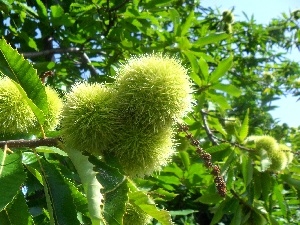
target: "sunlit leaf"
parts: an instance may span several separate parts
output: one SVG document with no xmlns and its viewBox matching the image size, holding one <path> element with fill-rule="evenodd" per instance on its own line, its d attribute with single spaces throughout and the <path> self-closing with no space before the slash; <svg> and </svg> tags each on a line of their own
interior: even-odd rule
<svg viewBox="0 0 300 225">
<path fill-rule="evenodd" d="M 218 81 L 219 79 L 220 78 L 226 74 L 226 73 L 232 66 L 233 57 L 231 56 L 229 56 L 229 57 L 220 62 L 217 67 L 211 74 L 209 81 L 210 83 L 214 83 Z"/>
<path fill-rule="evenodd" d="M 209 44 L 216 43 L 217 43 L 229 37 L 229 35 L 225 33 L 215 33 L 204 37 L 200 37 L 195 43 L 196 46 L 201 47 Z"/>
<path fill-rule="evenodd" d="M 22 157 L 20 153 L 20 152 L 13 153 L 13 154 L 6 155 L 0 148 L 0 164 L 1 162 L 0 169 L 0 191 L 1 195 L 0 200 L 0 211 L 5 207 L 11 202 L 12 202 L 15 196 L 19 192 L 21 185 L 25 182 L 26 176 L 22 164 Z"/>
<path fill-rule="evenodd" d="M 33 225 L 34 223 L 33 219 L 30 213 L 29 214 L 29 209 L 26 203 L 26 201 L 24 197 L 24 195 L 20 190 L 14 199 L 13 202 L 11 202 L 5 210 L 8 218 L 10 222 L 10 224 L 27 225 Z"/>
</svg>

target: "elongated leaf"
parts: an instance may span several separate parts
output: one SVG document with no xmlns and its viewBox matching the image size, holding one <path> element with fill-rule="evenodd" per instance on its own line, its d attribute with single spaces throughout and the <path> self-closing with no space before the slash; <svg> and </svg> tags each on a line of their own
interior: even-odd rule
<svg viewBox="0 0 300 225">
<path fill-rule="evenodd" d="M 169 211 L 170 215 L 174 216 L 179 215 L 183 216 L 191 214 L 198 211 L 193 210 L 179 210 L 177 211 Z"/>
<path fill-rule="evenodd" d="M 207 193 L 209 194 L 205 194 L 195 200 L 195 202 L 200 202 L 206 204 L 216 204 L 222 200 L 224 199 L 217 193 Z"/>
<path fill-rule="evenodd" d="M 180 157 L 185 168 L 187 171 L 189 168 L 191 163 L 190 162 L 189 153 L 188 155 L 187 151 L 181 151 L 179 152 L 180 156 Z"/>
<path fill-rule="evenodd" d="M 13 80 L 20 85 L 34 105 L 42 111 L 46 115 L 48 112 L 48 106 L 46 93 L 45 88 L 41 82 L 36 72 L 36 71 L 28 61 L 14 49 L 2 38 L 0 41 L 0 74 L 7 76 Z M 33 111 L 37 116 L 39 120 L 41 119 L 40 112 L 37 112 L 37 109 L 31 105 Z M 45 121 L 39 121 L 41 124 Z"/>
<path fill-rule="evenodd" d="M 245 185 L 248 186 L 250 183 L 253 177 L 253 172 L 252 159 L 248 156 L 250 155 L 243 155 L 242 160 L 242 172 Z"/>
<path fill-rule="evenodd" d="M 120 225 L 122 224 L 123 216 L 125 212 L 125 204 L 128 200 L 128 196 L 127 195 L 128 191 L 127 180 L 125 180 L 120 184 L 113 190 L 105 194 L 104 213 L 104 217 L 106 221 L 109 225 Z"/>
<path fill-rule="evenodd" d="M 223 144 L 213 146 L 206 149 L 205 150 L 209 153 L 213 153 L 223 151 L 229 148 L 227 147 L 230 147 L 230 144 L 228 143 L 221 143 Z"/>
<path fill-rule="evenodd" d="M 241 224 L 242 220 L 242 206 L 238 207 L 234 214 L 234 215 L 230 224 L 230 225 L 234 225 Z"/>
<path fill-rule="evenodd" d="M 6 213 L 8 217 L 11 224 L 26 225 L 30 225 L 34 224 L 34 222 L 29 212 L 28 205 L 27 207 L 26 201 L 22 192 L 20 191 L 19 191 L 13 202 L 9 204 L 9 205 L 6 209 Z"/>
<path fill-rule="evenodd" d="M 192 12 L 189 12 L 189 15 L 183 25 L 180 26 L 181 30 L 181 36 L 185 36 L 188 33 L 189 29 L 192 25 L 193 21 L 195 18 L 194 11 L 190 11 Z"/>
<path fill-rule="evenodd" d="M 207 96 L 207 100 L 208 98 L 212 103 L 217 105 L 223 110 L 230 109 L 231 107 L 227 101 L 227 99 L 222 95 L 221 94 L 208 92 L 206 96 Z"/>
<path fill-rule="evenodd" d="M 282 179 L 290 185 L 294 187 L 298 190 L 300 191 L 300 181 L 299 179 L 295 179 L 290 176 L 291 175 L 284 174 L 283 176 L 282 174 Z"/>
<path fill-rule="evenodd" d="M 249 125 L 249 109 L 248 109 L 245 116 L 240 129 L 239 131 L 239 135 L 238 137 L 241 142 L 245 140 L 248 135 Z"/>
<path fill-rule="evenodd" d="M 139 207 L 146 213 L 157 220 L 163 225 L 171 225 L 173 224 L 169 212 L 162 210 L 157 209 L 154 202 L 150 199 L 148 195 L 141 191 L 133 191 L 137 189 L 136 188 L 132 182 L 128 182 L 129 187 L 132 192 L 128 195 L 131 203 L 131 201 L 133 201 L 135 205 Z"/>
<path fill-rule="evenodd" d="M 229 37 L 229 35 L 225 33 L 214 33 L 216 34 L 212 34 L 204 37 L 199 38 L 195 43 L 195 44 L 197 47 L 201 47 L 209 44 L 217 43 Z"/>
<path fill-rule="evenodd" d="M 41 0 L 36 0 L 37 6 L 38 6 L 38 10 L 37 11 L 40 17 L 47 18 L 47 10 L 44 4 Z"/>
<path fill-rule="evenodd" d="M 77 219 L 77 215 L 76 208 L 74 204 L 71 191 L 66 180 L 60 173 L 56 167 L 47 161 L 41 160 L 43 168 L 42 168 L 45 173 L 43 177 L 45 181 L 44 187 L 45 187 L 50 197 L 53 213 L 55 224 L 73 225 L 80 224 Z"/>
<path fill-rule="evenodd" d="M 215 89 L 223 91 L 235 97 L 239 97 L 241 94 L 241 90 L 236 87 L 235 86 L 231 84 L 226 84 L 218 83 L 214 85 L 213 84 L 213 88 L 215 88 Z"/>
<path fill-rule="evenodd" d="M 20 153 L 15 153 L 8 155 L 4 154 L 4 153 L 1 149 L 0 152 L 0 164 L 1 162 L 0 169 L 0 211 L 13 200 L 14 196 L 17 194 L 20 189 L 21 186 L 24 182 L 26 178 L 26 175 L 23 168 L 22 163 L 22 157 Z"/>
<path fill-rule="evenodd" d="M 287 215 L 287 209 L 286 204 L 284 198 L 283 188 L 281 184 L 278 184 L 276 181 L 274 188 L 274 194 L 276 197 L 277 202 L 278 200 L 278 204 L 280 208 L 282 214 L 286 219 Z"/>
<path fill-rule="evenodd" d="M 201 57 L 199 61 L 199 64 L 201 72 L 203 76 L 203 79 L 206 81 L 208 81 L 209 73 L 209 68 L 207 63 L 203 57 Z"/>
<path fill-rule="evenodd" d="M 226 72 L 230 69 L 232 65 L 233 57 L 231 56 L 227 58 L 220 62 L 216 69 L 212 72 L 210 77 L 209 82 L 212 83 L 212 84 L 217 82 L 220 77 L 224 76 Z"/>
<path fill-rule="evenodd" d="M 23 98 L 25 99 L 27 103 L 30 107 L 34 113 L 36 117 L 41 125 L 44 123 L 45 119 L 44 113 L 34 104 L 32 100 L 28 98 L 26 93 L 22 87 L 16 82 L 12 80 L 14 84 L 15 84 Z"/>
<path fill-rule="evenodd" d="M 38 152 L 49 153 L 55 153 L 63 156 L 67 156 L 67 153 L 66 153 L 58 148 L 54 147 L 44 146 L 40 146 L 36 148 L 37 153 Z"/>
<path fill-rule="evenodd" d="M 93 225 L 94 224 L 103 224 L 103 216 L 101 211 L 101 207 L 103 204 L 102 199 L 103 201 L 103 196 L 100 191 L 102 185 L 98 181 L 96 177 L 96 173 L 97 172 L 93 171 L 94 165 L 89 161 L 89 157 L 84 155 L 79 151 L 73 149 L 67 151 L 67 152 L 79 175 L 86 195 L 88 202 L 89 214 Z M 100 161 L 94 157 L 93 157 L 95 162 Z"/>
<path fill-rule="evenodd" d="M 128 190 L 127 181 L 124 175 L 121 174 L 117 168 L 111 167 L 92 156 L 90 156 L 89 159 L 94 165 L 94 169 L 97 173 L 96 177 L 103 187 L 104 199 L 105 199 L 103 212 L 104 218 L 109 225 L 118 225 L 122 223 L 123 216 L 125 212 L 125 205 L 128 200 Z"/>
</svg>

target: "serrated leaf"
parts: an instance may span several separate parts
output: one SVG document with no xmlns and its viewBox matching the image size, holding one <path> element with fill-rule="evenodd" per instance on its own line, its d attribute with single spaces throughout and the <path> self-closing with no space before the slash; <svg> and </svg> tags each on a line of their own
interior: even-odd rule
<svg viewBox="0 0 300 225">
<path fill-rule="evenodd" d="M 117 168 L 112 167 L 92 156 L 90 156 L 89 161 L 93 163 L 94 167 L 94 171 L 97 171 L 96 177 L 103 187 L 102 191 L 104 195 L 104 200 L 105 198 L 103 212 L 104 218 L 109 225 L 118 225 L 122 223 L 123 216 L 125 212 L 125 204 L 128 200 L 128 195 L 127 197 L 128 191 L 127 180 L 125 176 L 121 174 Z"/>
<path fill-rule="evenodd" d="M 216 43 L 221 41 L 229 37 L 229 35 L 225 33 L 215 33 L 204 37 L 200 37 L 195 43 L 194 45 L 198 46 L 196 47 L 201 47 L 206 45 Z"/>
<path fill-rule="evenodd" d="M 36 71 L 28 61 L 7 43 L 4 39 L 0 39 L 0 73 L 8 77 L 13 80 L 20 85 L 28 97 L 36 107 L 40 109 L 46 116 L 48 112 L 48 107 L 47 98 L 44 85 L 41 82 L 36 72 Z M 43 124 L 44 121 L 41 120 L 40 112 L 38 112 L 36 108 L 31 104 L 29 104 L 35 114 L 38 118 L 40 123 Z"/>
<path fill-rule="evenodd" d="M 68 187 L 68 183 L 58 170 L 54 165 L 44 160 L 40 160 L 42 165 L 43 174 L 44 184 L 45 189 L 50 198 L 51 209 L 52 211 L 55 224 L 73 225 L 80 224 L 77 219 L 77 215 L 76 208 L 74 204 L 70 188 Z"/>
<path fill-rule="evenodd" d="M 174 174 L 179 178 L 183 178 L 184 173 L 182 169 L 179 167 L 178 167 L 176 163 L 173 163 L 164 168 L 164 172 L 168 172 Z"/>
<path fill-rule="evenodd" d="M 179 210 L 177 211 L 169 211 L 170 215 L 172 216 L 176 216 L 180 215 L 181 216 L 185 216 L 199 211 L 193 210 Z"/>
<path fill-rule="evenodd" d="M 195 11 L 190 11 L 186 20 L 180 27 L 181 31 L 181 36 L 185 36 L 188 32 L 190 28 L 192 25 L 193 20 L 195 19 L 194 12 Z"/>
<path fill-rule="evenodd" d="M 228 143 L 221 143 L 221 144 L 210 147 L 204 150 L 207 151 L 209 153 L 213 153 L 223 151 L 229 148 L 227 147 L 230 147 L 230 144 Z"/>
<path fill-rule="evenodd" d="M 231 222 L 230 225 L 232 225 L 243 224 L 241 223 L 242 221 L 242 208 L 240 205 L 235 212 Z"/>
<path fill-rule="evenodd" d="M 67 156 L 67 153 L 58 148 L 54 147 L 46 146 L 37 146 L 39 147 L 35 148 L 36 152 L 51 153 L 58 154 L 63 156 Z"/>
<path fill-rule="evenodd" d="M 187 171 L 189 168 L 191 163 L 190 162 L 190 157 L 188 153 L 186 152 L 188 151 L 179 151 L 180 157 L 185 168 Z"/>
<path fill-rule="evenodd" d="M 235 85 L 230 84 L 227 84 L 217 83 L 213 85 L 213 89 L 214 87 L 215 89 L 223 91 L 235 97 L 239 97 L 241 94 L 241 90 L 234 86 Z"/>
<path fill-rule="evenodd" d="M 8 205 L 13 199 L 20 189 L 20 186 L 25 182 L 26 176 L 22 164 L 22 157 L 20 153 L 18 152 L 8 155 L 4 154 L 4 153 L 1 149 L 0 152 L 0 164 L 1 162 L 0 169 L 0 191 L 1 195 L 0 200 L 0 211 Z"/>
<path fill-rule="evenodd" d="M 205 81 L 207 81 L 209 76 L 209 67 L 207 63 L 203 57 L 201 57 L 199 61 L 199 64 L 201 72 Z"/>
<path fill-rule="evenodd" d="M 12 81 L 18 89 L 20 93 L 21 94 L 23 99 L 25 99 L 28 105 L 29 105 L 36 117 L 39 122 L 40 126 L 41 125 L 44 123 L 45 119 L 45 117 L 43 111 L 38 108 L 33 102 L 30 98 L 28 98 L 26 93 L 22 87 L 17 83 L 13 80 Z"/>
<path fill-rule="evenodd" d="M 214 104 L 218 105 L 222 110 L 230 109 L 231 107 L 228 102 L 226 98 L 222 95 L 221 94 L 208 92 L 206 96 L 208 100 L 209 100 Z"/>
<path fill-rule="evenodd" d="M 252 180 L 253 176 L 253 168 L 251 156 L 250 158 L 249 155 L 243 155 L 242 158 L 242 172 L 245 185 L 248 186 Z"/>
<path fill-rule="evenodd" d="M 93 224 L 103 224 L 102 210 L 101 206 L 103 205 L 103 196 L 100 191 L 102 189 L 102 185 L 98 181 L 96 177 L 96 173 L 97 172 L 93 171 L 94 165 L 89 161 L 89 157 L 84 155 L 78 150 L 73 149 L 67 151 L 68 155 L 76 169 L 78 174 L 80 177 L 88 202 L 89 212 L 90 218 Z M 90 156 L 96 163 L 100 160 L 95 157 Z"/>
<path fill-rule="evenodd" d="M 286 203 L 285 203 L 283 191 L 284 191 L 282 187 L 282 184 L 278 184 L 276 181 L 274 188 L 274 194 L 276 197 L 276 199 L 280 208 L 282 215 L 285 219 L 287 216 L 287 210 Z"/>
<path fill-rule="evenodd" d="M 220 62 L 217 67 L 211 74 L 210 79 L 209 77 L 209 82 L 213 84 L 217 82 L 218 82 L 219 78 L 220 78 L 226 74 L 226 73 L 232 66 L 233 57 L 231 56 L 229 56 L 229 57 Z"/>
<path fill-rule="evenodd" d="M 35 223 L 34 222 L 30 213 L 29 214 L 29 209 L 26 203 L 26 201 L 22 192 L 20 190 L 14 199 L 13 202 L 11 202 L 5 210 L 7 215 L 10 222 L 10 224 L 27 225 L 32 225 Z"/>
<path fill-rule="evenodd" d="M 200 202 L 204 204 L 216 204 L 222 200 L 224 199 L 217 193 L 208 193 L 206 194 L 205 194 L 195 200 L 195 202 Z"/>
<path fill-rule="evenodd" d="M 157 209 L 154 202 L 150 199 L 148 195 L 141 191 L 134 191 L 128 194 L 130 201 L 133 201 L 135 205 L 139 207 L 141 209 L 146 213 L 157 220 L 163 225 L 172 225 L 172 221 L 169 212 L 162 210 Z M 133 186 L 135 185 L 129 181 L 128 184 L 130 189 L 133 190 L 137 188 Z"/>
<path fill-rule="evenodd" d="M 36 0 L 37 6 L 38 6 L 38 10 L 37 11 L 40 17 L 47 18 L 47 10 L 44 4 L 41 0 Z"/>
<path fill-rule="evenodd" d="M 244 141 L 248 135 L 249 125 L 249 109 L 248 109 L 245 116 L 239 131 L 239 135 L 238 136 L 240 142 Z"/>
<path fill-rule="evenodd" d="M 128 195 L 127 197 L 128 191 L 127 180 L 125 180 L 114 189 L 110 191 L 105 194 L 105 199 L 103 211 L 104 217 L 106 221 L 109 225 L 122 225 L 123 223 L 123 216 L 125 212 L 125 205 L 128 200 Z"/>
</svg>

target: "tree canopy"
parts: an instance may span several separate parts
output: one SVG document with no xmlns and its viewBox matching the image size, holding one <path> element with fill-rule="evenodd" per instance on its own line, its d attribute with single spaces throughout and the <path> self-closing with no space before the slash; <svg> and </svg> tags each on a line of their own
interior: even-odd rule
<svg viewBox="0 0 300 225">
<path fill-rule="evenodd" d="M 221 12 L 202 6 L 199 0 L 36 0 L 0 1 L 0 30 L 2 37 L 0 41 L 0 147 L 0 224 L 65 224 L 110 224 L 137 224 L 232 224 L 297 224 L 300 219 L 299 204 L 300 187 L 299 166 L 300 128 L 287 126 L 272 118 L 270 111 L 276 108 L 274 101 L 287 94 L 300 95 L 299 63 L 288 58 L 286 53 L 300 47 L 300 10 L 293 11 L 263 25 L 246 16 L 244 20 L 234 21 L 234 11 Z M 164 145 L 173 151 L 161 169 L 150 174 L 134 176 L 125 169 L 124 165 L 141 171 L 137 165 L 148 165 L 148 158 L 132 158 L 118 161 L 114 156 L 139 154 L 146 148 L 164 150 L 160 145 Z M 192 106 L 182 119 L 169 112 L 183 107 L 181 100 Z M 191 101 L 181 89 L 187 85 L 186 80 L 177 74 L 188 73 Z M 93 153 L 105 145 L 105 150 L 101 156 Z M 66 136 L 66 132 L 73 132 L 83 139 Z M 82 109 L 79 115 L 72 111 L 75 107 Z M 154 98 L 142 104 L 145 98 L 150 98 L 153 90 Z M 164 157 L 160 151 L 155 151 L 155 156 Z M 149 68 L 148 57 L 154 57 Z M 108 116 L 117 112 L 119 117 Z M 159 158 L 154 164 L 166 160 Z M 136 66 L 131 70 L 125 65 Z M 110 139 L 105 142 L 109 131 Z M 124 120 L 129 125 L 123 127 Z M 163 106 L 158 102 L 162 98 Z"/>
</svg>

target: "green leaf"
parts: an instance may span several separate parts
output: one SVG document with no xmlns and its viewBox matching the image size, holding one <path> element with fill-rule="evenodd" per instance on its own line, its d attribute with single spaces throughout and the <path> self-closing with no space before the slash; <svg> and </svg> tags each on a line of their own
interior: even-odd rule
<svg viewBox="0 0 300 225">
<path fill-rule="evenodd" d="M 184 174 L 183 170 L 179 167 L 178 167 L 176 163 L 173 163 L 164 168 L 164 172 L 168 172 L 173 174 L 177 176 L 177 177 L 181 179 L 182 177 L 183 179 Z"/>
<path fill-rule="evenodd" d="M 37 13 L 38 11 L 39 16 L 45 19 L 45 17 L 46 19 L 48 15 L 47 14 L 47 10 L 44 4 L 41 0 L 36 0 L 36 1 L 38 8 Z"/>
<path fill-rule="evenodd" d="M 35 149 L 38 152 L 48 153 L 52 154 L 50 153 L 58 154 L 63 156 L 67 156 L 67 153 L 58 148 L 54 147 L 46 146 L 40 146 Z"/>
<path fill-rule="evenodd" d="M 51 17 L 54 18 L 59 18 L 63 16 L 64 15 L 64 11 L 62 7 L 59 5 L 53 5 L 50 7 L 51 11 Z"/>
<path fill-rule="evenodd" d="M 28 205 L 27 207 L 26 201 L 22 192 L 20 190 L 14 199 L 8 206 L 5 211 L 10 222 L 10 224 L 27 225 L 32 225 L 35 223 L 34 222 L 31 215 L 30 216 Z"/>
<path fill-rule="evenodd" d="M 173 216 L 184 216 L 194 213 L 199 211 L 193 210 L 179 210 L 177 211 L 169 211 L 170 215 Z"/>
<path fill-rule="evenodd" d="M 239 97 L 241 94 L 241 90 L 234 86 L 235 85 L 229 84 L 227 84 L 217 83 L 212 86 L 212 87 L 218 90 L 220 90 L 229 94 L 230 95 L 234 96 L 235 97 Z"/>
<path fill-rule="evenodd" d="M 209 67 L 207 63 L 203 57 L 201 57 L 199 61 L 199 64 L 201 72 L 203 76 L 203 79 L 206 81 L 208 81 L 209 73 Z"/>
<path fill-rule="evenodd" d="M 246 138 L 248 136 L 249 124 L 249 109 L 248 109 L 245 116 L 239 131 L 239 133 L 238 137 L 240 142 L 243 142 Z"/>
<path fill-rule="evenodd" d="M 290 174 L 283 174 L 281 177 L 285 182 L 291 186 L 296 188 L 296 189 L 300 191 L 300 180 L 298 179 L 296 179 L 292 178 Z"/>
<path fill-rule="evenodd" d="M 242 206 L 239 206 L 235 212 L 234 211 L 234 215 L 231 221 L 230 225 L 232 225 L 243 224 L 241 223 L 242 221 Z"/>
<path fill-rule="evenodd" d="M 208 92 L 206 96 L 208 97 L 206 98 L 212 102 L 212 103 L 217 105 L 223 110 L 230 109 L 231 107 L 227 101 L 227 100 L 223 95 L 216 93 Z"/>
<path fill-rule="evenodd" d="M 200 47 L 210 44 L 216 43 L 228 38 L 231 35 L 229 35 L 225 33 L 213 33 L 215 34 L 211 34 L 207 36 L 199 38 L 194 44 L 195 46 Z"/>
<path fill-rule="evenodd" d="M 183 51 L 183 53 L 188 59 L 191 65 L 193 73 L 195 73 L 195 78 L 196 78 L 195 80 L 193 79 L 195 83 L 199 85 L 200 86 L 202 85 L 202 81 L 201 80 L 197 74 L 199 70 L 199 66 L 197 60 L 197 59 L 193 53 L 191 51 L 187 50 L 185 51 Z"/>
<path fill-rule="evenodd" d="M 286 204 L 284 198 L 284 191 L 282 185 L 283 184 L 278 184 L 276 181 L 274 188 L 274 194 L 275 196 L 281 211 L 282 215 L 286 218 L 287 216 L 287 209 Z"/>
<path fill-rule="evenodd" d="M 242 172 L 245 185 L 248 186 L 252 180 L 253 176 L 253 169 L 252 160 L 250 156 L 248 155 L 243 155 L 242 158 Z"/>
<path fill-rule="evenodd" d="M 233 57 L 231 56 L 229 56 L 229 57 L 220 62 L 215 70 L 212 72 L 210 77 L 209 82 L 213 84 L 217 82 L 219 78 L 225 75 L 225 74 L 232 66 Z"/>
<path fill-rule="evenodd" d="M 55 166 L 47 161 L 41 160 L 43 173 L 44 185 L 46 191 L 50 198 L 51 202 L 50 202 L 53 213 L 55 224 L 73 225 L 80 224 L 77 219 L 77 215 L 76 208 L 74 204 L 71 191 L 65 177 L 61 174 Z"/>
<path fill-rule="evenodd" d="M 171 8 L 170 10 L 169 8 L 170 19 L 172 20 L 173 26 L 173 34 L 176 36 L 180 36 L 177 33 L 179 24 L 180 22 L 180 16 L 178 12 L 175 8 Z"/>
<path fill-rule="evenodd" d="M 221 143 L 223 144 L 213 146 L 206 149 L 204 150 L 207 151 L 209 153 L 213 153 L 223 151 L 229 148 L 227 147 L 230 147 L 230 144 L 228 143 Z"/>
<path fill-rule="evenodd" d="M 100 160 L 92 156 L 89 157 L 84 155 L 79 151 L 73 149 L 71 150 L 67 150 L 68 155 L 76 169 L 82 183 L 86 197 L 88 201 L 89 214 L 92 224 L 103 224 L 102 210 L 101 206 L 103 205 L 103 196 L 100 191 L 102 189 L 102 185 L 98 181 L 96 177 L 96 172 L 93 171 L 94 165 L 88 160 L 93 160 L 95 164 Z"/>
<path fill-rule="evenodd" d="M 89 159 L 94 165 L 94 171 L 97 171 L 96 177 L 103 187 L 102 191 L 104 195 L 104 206 L 103 210 L 104 218 L 109 225 L 118 225 L 122 223 L 123 216 L 125 212 L 125 205 L 128 200 L 128 190 L 127 181 L 126 177 L 119 172 L 119 169 L 112 167 L 92 156 L 90 156 Z"/>
<path fill-rule="evenodd" d="M 186 151 L 179 151 L 180 157 L 184 166 L 186 170 L 188 170 L 191 164 L 190 160 L 189 155 Z"/>
<path fill-rule="evenodd" d="M 190 27 L 191 27 L 193 22 L 195 18 L 194 11 L 190 11 L 188 14 L 188 16 L 185 22 L 180 26 L 181 32 L 181 36 L 185 36 L 189 31 Z"/>
<path fill-rule="evenodd" d="M 133 191 L 128 195 L 131 202 L 132 201 L 133 201 L 135 205 L 139 207 L 146 213 L 157 220 L 163 225 L 171 225 L 173 224 L 169 212 L 162 210 L 157 209 L 154 202 L 150 199 L 148 195 L 141 191 L 134 191 L 136 188 L 133 183 L 129 181 L 128 184 L 129 188 Z"/>
<path fill-rule="evenodd" d="M 208 193 L 206 194 L 205 194 L 195 200 L 195 202 L 200 202 L 204 204 L 216 204 L 224 199 L 217 193 Z"/>
<path fill-rule="evenodd" d="M 17 152 L 9 155 L 5 154 L 1 149 L 0 152 L 0 164 L 1 162 L 0 169 L 0 191 L 1 195 L 0 200 L 0 211 L 4 208 L 11 202 L 12 202 L 15 195 L 19 192 L 21 185 L 25 182 L 26 176 L 24 169 L 22 165 L 22 157 L 20 153 L 21 152 Z"/>
<path fill-rule="evenodd" d="M 26 60 L 3 39 L 0 39 L 0 74 L 7 76 L 22 86 L 23 93 L 20 88 L 19 89 L 23 95 L 24 91 L 27 96 L 32 102 L 32 104 L 29 104 L 35 114 L 39 120 L 40 124 L 44 123 L 43 117 L 40 112 L 36 109 L 36 107 L 40 109 L 46 116 L 48 112 L 48 106 L 46 93 L 45 88 L 41 82 L 37 74 L 35 69 L 33 69 L 32 65 Z"/>
<path fill-rule="evenodd" d="M 125 212 L 125 205 L 128 200 L 128 196 L 127 195 L 128 191 L 127 180 L 124 180 L 124 181 L 116 186 L 115 189 L 105 193 L 105 199 L 103 212 L 106 222 L 110 225 L 120 225 L 122 224 L 123 216 Z"/>
</svg>

